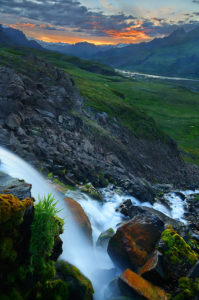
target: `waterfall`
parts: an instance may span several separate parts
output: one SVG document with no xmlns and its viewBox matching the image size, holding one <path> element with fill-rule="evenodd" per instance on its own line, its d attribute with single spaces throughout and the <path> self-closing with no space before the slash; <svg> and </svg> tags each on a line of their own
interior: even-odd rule
<svg viewBox="0 0 199 300">
<path fill-rule="evenodd" d="M 58 202 L 58 208 L 63 209 L 59 214 L 60 217 L 65 219 L 65 229 L 62 236 L 63 244 L 63 251 L 62 258 L 78 267 L 92 282 L 95 290 L 95 300 L 103 300 L 103 291 L 114 275 L 106 271 L 114 267 L 105 249 L 103 250 L 93 248 L 76 223 L 64 200 L 64 196 L 52 187 L 39 172 L 35 170 L 32 166 L 16 155 L 5 149 L 0 147 L 0 171 L 4 172 L 15 178 L 23 179 L 28 183 L 32 184 L 32 196 L 37 200 L 39 195 L 42 197 L 52 192 Z M 176 193 L 170 193 L 164 196 L 170 201 L 171 210 L 159 203 L 150 204 L 149 202 L 143 203 L 131 196 L 126 194 L 120 189 L 115 190 L 111 187 L 100 189 L 104 200 L 104 203 L 95 200 L 78 190 L 74 191 L 67 191 L 66 196 L 73 198 L 80 203 L 90 220 L 92 226 L 94 243 L 96 241 L 100 233 L 110 228 L 116 230 L 118 225 L 122 220 L 122 215 L 115 210 L 123 200 L 131 199 L 133 205 L 142 206 L 147 206 L 156 209 L 173 218 L 183 221 L 184 207 L 184 202 Z M 185 196 L 195 192 L 191 191 L 182 192 Z M 102 275 L 104 270 L 106 276 Z"/>
<path fill-rule="evenodd" d="M 109 265 L 111 268 L 112 264 L 107 254 L 105 255 L 100 255 L 100 257 L 95 253 L 93 248 L 76 223 L 65 203 L 64 198 L 60 193 L 47 183 L 43 176 L 30 165 L 18 156 L 5 149 L 0 147 L 0 171 L 1 171 L 15 178 L 24 179 L 28 183 L 32 184 L 32 196 L 36 199 L 38 199 L 38 195 L 41 197 L 50 193 L 52 193 L 55 197 L 58 202 L 58 208 L 63 210 L 58 215 L 65 220 L 65 228 L 64 232 L 62 236 L 63 244 L 63 251 L 62 258 L 67 261 L 73 264 L 80 269 L 82 273 L 88 277 L 92 281 L 95 291 L 95 299 L 102 299 L 101 295 L 102 287 L 98 286 L 98 270 Z"/>
</svg>

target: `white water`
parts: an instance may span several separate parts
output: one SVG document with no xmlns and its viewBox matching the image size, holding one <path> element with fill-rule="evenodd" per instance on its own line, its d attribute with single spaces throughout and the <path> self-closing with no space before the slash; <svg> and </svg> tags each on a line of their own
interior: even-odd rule
<svg viewBox="0 0 199 300">
<path fill-rule="evenodd" d="M 156 79 L 165 80 L 182 81 L 187 81 L 198 82 L 199 80 L 193 79 L 184 78 L 178 77 L 171 77 L 161 76 L 149 74 L 141 73 L 137 72 L 133 72 L 117 69 L 115 71 L 124 75 L 124 76 L 133 78 L 140 77 Z"/>
<path fill-rule="evenodd" d="M 115 211 L 118 206 L 125 200 L 130 199 L 133 205 L 138 206 L 145 206 L 153 208 L 161 212 L 170 217 L 180 221 L 185 222 L 183 218 L 184 210 L 184 203 L 182 199 L 178 196 L 173 193 L 168 194 L 165 196 L 170 204 L 171 210 L 159 203 L 155 203 L 152 205 L 148 202 L 141 202 L 134 197 L 129 195 L 125 195 L 119 188 L 114 190 L 111 186 L 100 191 L 105 202 L 101 203 L 91 198 L 87 195 L 77 190 L 75 191 L 67 191 L 66 196 L 73 198 L 80 203 L 90 220 L 92 225 L 93 233 L 93 240 L 96 241 L 102 231 L 103 232 L 112 227 L 115 231 L 118 226 L 122 221 L 123 217 L 120 213 Z"/>
<path fill-rule="evenodd" d="M 111 267 L 113 266 L 108 256 L 109 255 L 104 256 L 100 255 L 100 260 L 98 260 L 90 244 L 86 238 L 82 233 L 73 218 L 70 212 L 67 208 L 65 204 L 63 196 L 50 186 L 42 176 L 33 168 L 27 163 L 16 155 L 0 147 L 0 171 L 4 172 L 15 178 L 24 179 L 28 183 L 32 184 L 32 196 L 36 199 L 38 199 L 38 194 L 42 197 L 47 194 L 51 193 L 55 196 L 58 201 L 58 207 L 64 209 L 60 212 L 59 216 L 65 219 L 65 228 L 63 236 L 62 234 L 63 246 L 63 253 L 62 258 L 78 267 L 86 276 L 92 280 L 94 287 L 96 291 L 96 299 L 102 299 L 98 292 L 99 288 L 97 284 L 97 280 L 96 269 L 101 268 Z"/>
<path fill-rule="evenodd" d="M 66 206 L 62 195 L 52 188 L 41 175 L 27 163 L 16 155 L 0 147 L 0 170 L 16 178 L 23 179 L 27 182 L 32 184 L 32 196 L 37 199 L 38 195 L 43 196 L 49 193 L 53 193 L 58 201 L 59 207 L 63 208 L 63 209 L 59 216 L 64 218 L 66 223 L 64 233 L 62 237 L 63 243 L 63 253 L 62 258 L 77 266 L 87 277 L 91 279 L 95 289 L 95 299 L 99 300 L 103 300 L 103 290 L 105 287 L 105 282 L 100 281 L 102 276 L 99 269 L 109 269 L 113 267 L 113 264 L 105 251 L 95 250 L 95 253 L 85 237 L 82 234 Z M 126 195 L 119 189 L 113 191 L 112 186 L 101 190 L 102 196 L 105 202 L 101 203 L 93 199 L 79 191 L 68 191 L 66 195 L 72 197 L 80 203 L 91 221 L 93 232 L 93 238 L 95 242 L 100 234 L 100 233 L 110 228 L 116 229 L 118 224 L 122 221 L 122 217 L 120 213 L 115 211 L 121 202 L 127 199 L 131 199 L 132 203 L 135 205 L 152 207 L 164 213 L 169 216 L 183 221 L 184 205 L 182 199 L 173 193 L 167 195 L 169 201 L 171 205 L 171 211 L 161 204 L 155 203 L 153 206 L 148 203 L 142 203 L 132 196 Z M 107 284 L 112 279 L 111 275 L 106 281 Z M 186 196 L 194 191 L 186 191 Z"/>
</svg>

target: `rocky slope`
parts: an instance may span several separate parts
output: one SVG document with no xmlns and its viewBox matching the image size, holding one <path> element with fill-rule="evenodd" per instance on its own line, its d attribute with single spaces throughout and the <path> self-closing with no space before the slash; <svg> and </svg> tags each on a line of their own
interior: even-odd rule
<svg viewBox="0 0 199 300">
<path fill-rule="evenodd" d="M 33 55 L 28 55 L 24 60 L 24 64 L 17 71 L 10 67 L 0 66 L 0 144 L 10 149 L 47 174 L 51 172 L 56 175 L 62 180 L 69 183 L 90 181 L 96 186 L 103 186 L 110 182 L 116 183 L 124 187 L 142 200 L 149 200 L 154 196 L 150 183 L 169 183 L 182 187 L 197 187 L 199 183 L 199 170 L 195 167 L 186 165 L 182 159 L 174 141 L 163 134 L 158 136 L 150 118 L 147 125 L 152 133 L 152 138 L 145 138 L 135 135 L 128 129 L 121 126 L 116 119 L 112 119 L 105 113 L 99 113 L 84 106 L 84 100 L 79 93 L 75 84 L 66 73 Z"/>
</svg>

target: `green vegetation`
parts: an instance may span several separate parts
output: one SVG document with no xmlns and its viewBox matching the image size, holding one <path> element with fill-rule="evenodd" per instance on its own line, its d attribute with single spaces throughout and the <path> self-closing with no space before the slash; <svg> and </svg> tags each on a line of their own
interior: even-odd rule
<svg viewBox="0 0 199 300">
<path fill-rule="evenodd" d="M 108 113 L 112 118 L 116 118 L 119 123 L 127 127 L 139 137 L 167 141 L 168 139 L 164 132 L 173 138 L 178 144 L 180 149 L 183 151 L 185 160 L 192 163 L 199 164 L 199 122 L 198 118 L 199 104 L 199 93 L 190 91 L 189 89 L 181 86 L 177 83 L 161 82 L 152 80 L 137 80 L 129 79 L 114 73 L 112 69 L 103 65 L 87 61 L 56 53 L 45 51 L 32 50 L 33 53 L 39 57 L 46 60 L 70 74 L 72 78 L 78 86 L 80 92 L 85 98 L 85 106 L 90 108 L 96 111 Z M 0 64 L 12 66 L 25 72 L 29 70 L 33 73 L 36 71 L 42 71 L 42 64 L 38 65 L 31 62 L 31 58 L 25 49 L 10 49 L 0 48 Z M 93 65 L 97 65 L 98 73 L 93 73 L 95 68 L 91 69 Z M 104 68 L 109 71 L 109 75 L 105 75 Z"/>
<path fill-rule="evenodd" d="M 199 292 L 199 278 L 194 279 L 196 280 L 191 280 L 190 278 L 186 277 L 182 277 L 178 279 L 178 287 L 180 291 L 173 299 L 174 300 L 180 300 L 193 299 L 195 294 Z"/>
<path fill-rule="evenodd" d="M 197 261 L 199 257 L 197 253 L 192 250 L 191 248 L 180 235 L 176 233 L 176 232 L 171 225 L 162 233 L 162 234 L 161 238 L 164 243 L 166 247 L 163 252 L 168 257 L 168 261 L 173 265 L 177 266 L 178 270 L 183 270 L 188 265 L 193 266 Z"/>
<path fill-rule="evenodd" d="M 63 231 L 64 221 L 56 216 L 59 211 L 56 207 L 57 203 L 52 195 L 39 199 L 38 203 L 33 208 L 33 199 L 27 198 L 22 201 L 12 195 L 7 195 L 0 195 L 0 223 L 1 227 L 0 236 L 0 278 L 1 282 L 0 289 L 0 299 L 5 300 L 26 300 L 33 299 L 40 300 L 44 299 L 49 300 L 75 299 L 90 300 L 92 299 L 93 290 L 91 282 L 75 267 L 63 261 L 55 263 L 62 250 L 62 244 L 59 236 Z"/>
<path fill-rule="evenodd" d="M 45 272 L 49 274 L 51 271 L 52 264 L 46 264 L 46 260 L 51 256 L 55 242 L 56 237 L 59 236 L 60 230 L 61 225 L 61 232 L 63 232 L 63 221 L 55 216 L 60 210 L 56 209 L 57 204 L 54 197 L 50 194 L 42 199 L 40 197 L 38 203 L 35 207 L 34 214 L 34 219 L 31 228 L 31 237 L 30 246 L 31 260 L 31 264 L 33 271 L 40 272 Z M 47 270 L 44 269 L 47 268 Z"/>
</svg>

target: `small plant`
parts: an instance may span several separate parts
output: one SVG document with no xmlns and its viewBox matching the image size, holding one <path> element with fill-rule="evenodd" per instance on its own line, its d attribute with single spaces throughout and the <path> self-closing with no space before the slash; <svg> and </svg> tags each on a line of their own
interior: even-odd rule
<svg viewBox="0 0 199 300">
<path fill-rule="evenodd" d="M 31 228 L 31 239 L 30 243 L 31 263 L 31 270 L 32 272 L 36 271 L 36 273 L 40 272 L 40 271 L 44 272 L 44 270 L 49 268 L 48 264 L 46 263 L 49 257 L 51 256 L 56 238 L 59 234 L 60 228 L 60 223 L 56 220 L 60 220 L 55 215 L 61 211 L 57 207 L 57 203 L 51 193 L 47 196 L 42 199 L 39 197 L 38 205 L 35 205 L 34 219 Z"/>
</svg>

